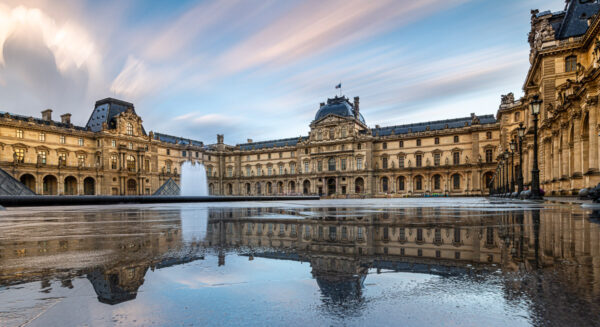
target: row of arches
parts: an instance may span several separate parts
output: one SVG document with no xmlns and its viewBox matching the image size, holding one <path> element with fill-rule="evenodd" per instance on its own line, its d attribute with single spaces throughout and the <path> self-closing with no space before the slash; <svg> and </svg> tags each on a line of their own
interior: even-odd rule
<svg viewBox="0 0 600 327">
<path fill-rule="evenodd" d="M 59 181 L 57 177 L 53 175 L 45 175 L 41 181 L 41 195 L 59 195 Z M 62 194 L 67 195 L 79 195 L 78 184 L 78 179 L 71 175 L 64 178 Z M 96 195 L 96 180 L 92 177 L 85 177 L 83 180 L 83 195 Z M 21 176 L 19 180 L 24 185 L 33 191 L 37 193 L 37 182 L 36 177 L 31 174 L 27 173 Z"/>
</svg>

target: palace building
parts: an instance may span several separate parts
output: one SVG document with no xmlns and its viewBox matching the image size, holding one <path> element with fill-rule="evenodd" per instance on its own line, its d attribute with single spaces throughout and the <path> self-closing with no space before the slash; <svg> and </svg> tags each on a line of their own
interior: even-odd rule
<svg viewBox="0 0 600 327">
<path fill-rule="evenodd" d="M 509 149 L 510 140 L 517 140 L 517 129 L 521 123 L 527 130 L 523 142 L 523 176 L 526 187 L 531 183 L 531 172 L 533 168 L 533 122 L 529 106 L 536 96 L 543 102 L 538 117 L 538 152 L 540 185 L 547 195 L 576 195 L 580 189 L 596 186 L 600 181 L 598 142 L 600 127 L 598 117 L 598 104 L 600 65 L 600 19 L 598 13 L 600 6 L 599 1 L 567 0 L 564 10 L 556 12 L 535 10 L 531 12 L 531 30 L 529 34 L 530 52 L 529 59 L 531 64 L 523 85 L 524 95 L 521 99 L 515 99 L 512 93 L 502 97 L 502 103 L 497 115 L 501 128 L 501 133 L 499 153 Z M 517 153 L 514 162 L 509 164 L 518 172 L 520 167 Z M 511 178 L 513 174 L 512 168 L 509 173 Z"/>
<path fill-rule="evenodd" d="M 343 96 L 328 99 L 318 107 L 308 135 L 291 138 L 231 145 L 225 144 L 223 134 L 217 135 L 217 144 L 206 145 L 199 141 L 146 131 L 132 103 L 110 98 L 97 101 L 86 126 L 75 126 L 70 122 L 71 114 L 62 114 L 60 122 L 52 119 L 52 110 L 43 110 L 41 119 L 0 112 L 0 168 L 38 194 L 100 194 L 104 195 L 155 194 L 169 180 L 179 185 L 182 162 L 191 161 L 206 165 L 210 194 L 227 195 L 316 194 L 334 197 L 396 197 L 433 195 L 454 196 L 487 195 L 490 189 L 499 186 L 500 176 L 495 176 L 499 162 L 503 161 L 512 182 L 522 169 L 525 188 L 529 187 L 532 179 L 534 144 L 533 118 L 528 109 L 534 98 L 542 100 L 537 138 L 541 187 L 550 195 L 571 195 L 600 183 L 598 99 L 600 68 L 600 5 L 599 1 L 569 0 L 562 12 L 532 11 L 529 39 L 531 50 L 529 58 L 531 65 L 524 82 L 524 96 L 516 100 L 512 93 L 504 95 L 496 116 L 486 115 L 393 126 L 369 126 L 361 112 L 359 96 L 351 100 Z M 511 149 L 510 142 L 519 140 L 518 130 L 521 125 L 525 128 L 521 151 Z M 505 153 L 510 150 L 514 153 L 507 160 Z"/>
</svg>

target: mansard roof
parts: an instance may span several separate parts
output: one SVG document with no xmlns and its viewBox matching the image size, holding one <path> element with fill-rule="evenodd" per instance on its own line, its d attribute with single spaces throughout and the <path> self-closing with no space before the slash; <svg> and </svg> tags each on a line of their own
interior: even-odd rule
<svg viewBox="0 0 600 327">
<path fill-rule="evenodd" d="M 385 136 L 392 135 L 392 130 L 395 135 L 412 133 L 438 130 L 459 128 L 472 125 L 473 121 L 473 117 L 466 117 L 462 118 L 443 120 L 418 123 L 376 128 L 371 129 L 372 136 Z M 479 124 L 493 124 L 497 122 L 494 115 L 485 115 L 476 117 L 479 119 Z"/>
<path fill-rule="evenodd" d="M 284 139 L 256 142 L 240 144 L 237 144 L 241 150 L 255 150 L 271 148 L 279 147 L 292 146 L 296 146 L 300 139 L 303 141 L 308 139 L 308 137 L 304 137 L 288 138 Z"/>
<path fill-rule="evenodd" d="M 566 39 L 572 37 L 580 36 L 586 33 L 588 26 L 587 20 L 600 11 L 600 3 L 596 0 L 571 0 L 566 2 L 565 10 L 556 12 L 546 11 L 536 14 L 537 18 L 548 15 L 552 15 L 549 21 L 555 32 L 555 38 L 559 40 Z"/>
<path fill-rule="evenodd" d="M 340 97 L 336 96 L 333 98 L 327 99 L 327 103 L 321 107 L 316 113 L 314 121 L 317 121 L 329 115 L 335 115 L 343 117 L 349 117 L 354 118 L 358 120 L 364 124 L 366 124 L 364 118 L 361 113 L 356 111 L 353 104 L 344 96 Z"/>
<path fill-rule="evenodd" d="M 69 128 L 78 130 L 82 131 L 86 131 L 87 129 L 86 127 L 78 126 L 72 124 L 68 124 L 57 121 L 51 121 L 45 120 L 38 118 L 29 117 L 22 115 L 12 113 L 8 112 L 4 112 L 0 111 L 0 116 L 9 115 L 11 119 L 23 121 L 31 121 L 37 124 L 49 126 L 53 125 L 60 128 Z"/>
<path fill-rule="evenodd" d="M 114 128 L 114 117 L 130 109 L 135 113 L 134 105 L 132 103 L 117 99 L 109 98 L 111 97 L 96 101 L 94 109 L 86 125 L 92 132 L 98 132 L 102 130 L 102 124 L 106 122 L 109 128 Z M 142 125 L 142 131 L 145 136 L 146 133 Z"/>
<path fill-rule="evenodd" d="M 164 142 L 173 144 L 188 145 L 202 147 L 204 147 L 204 143 L 200 141 L 190 139 L 186 138 L 169 135 L 160 133 L 155 133 L 154 135 L 154 139 Z"/>
</svg>

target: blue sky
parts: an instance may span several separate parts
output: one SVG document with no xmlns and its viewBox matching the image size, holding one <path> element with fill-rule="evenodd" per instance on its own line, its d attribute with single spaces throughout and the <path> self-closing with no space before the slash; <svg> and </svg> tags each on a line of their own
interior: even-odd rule
<svg viewBox="0 0 600 327">
<path fill-rule="evenodd" d="M 467 116 L 471 113 L 495 114 L 502 94 L 513 92 L 519 97 L 522 93 L 522 83 L 529 65 L 527 36 L 531 9 L 558 11 L 564 9 L 564 0 L 420 0 L 268 1 L 246 0 L 209 1 L 24 1 L 0 0 L 0 110 L 38 117 L 44 108 L 53 108 L 55 120 L 61 113 L 72 112 L 75 124 L 85 124 L 96 100 L 110 96 L 133 102 L 147 129 L 201 140 L 207 143 L 215 142 L 217 133 L 225 133 L 225 143 L 236 144 L 252 137 L 254 141 L 306 135 L 319 103 L 336 94 L 335 85 L 341 81 L 344 94 L 350 98 L 360 95 L 362 112 L 369 126 L 399 124 Z"/>
</svg>

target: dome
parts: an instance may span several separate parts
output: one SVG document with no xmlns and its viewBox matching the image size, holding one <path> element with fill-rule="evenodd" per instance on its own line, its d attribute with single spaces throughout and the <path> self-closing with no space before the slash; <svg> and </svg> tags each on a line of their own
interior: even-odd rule
<svg viewBox="0 0 600 327">
<path fill-rule="evenodd" d="M 358 113 L 358 117 L 355 116 L 354 109 L 352 105 L 347 98 L 343 97 L 337 97 L 327 100 L 327 104 L 323 105 L 317 112 L 315 116 L 315 121 L 323 118 L 331 114 L 343 117 L 351 117 L 357 119 L 364 124 L 366 124 L 364 119 L 360 113 Z"/>
</svg>

